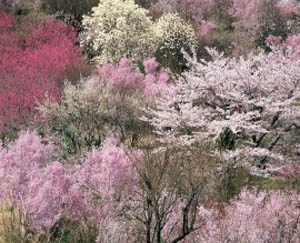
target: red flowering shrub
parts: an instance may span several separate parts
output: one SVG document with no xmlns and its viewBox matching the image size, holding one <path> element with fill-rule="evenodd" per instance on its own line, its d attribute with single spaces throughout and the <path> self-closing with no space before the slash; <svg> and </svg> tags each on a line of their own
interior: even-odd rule
<svg viewBox="0 0 300 243">
<path fill-rule="evenodd" d="M 79 76 L 80 71 L 84 71 L 85 65 L 80 56 L 80 49 L 75 45 L 76 35 L 74 31 L 66 25 L 61 22 L 49 20 L 36 26 L 30 26 L 28 33 L 21 37 L 21 32 L 16 30 L 16 25 L 13 16 L 8 14 L 0 14 L 0 95 L 0 133 L 2 136 L 12 128 L 17 129 L 22 125 L 27 124 L 33 119 L 35 112 L 35 103 L 43 99 L 46 92 L 56 100 L 59 98 L 61 85 L 64 79 L 76 80 Z"/>
</svg>

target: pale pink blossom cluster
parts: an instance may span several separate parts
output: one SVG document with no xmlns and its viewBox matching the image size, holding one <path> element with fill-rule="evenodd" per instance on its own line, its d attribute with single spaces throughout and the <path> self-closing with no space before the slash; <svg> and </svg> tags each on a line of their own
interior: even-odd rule
<svg viewBox="0 0 300 243">
<path fill-rule="evenodd" d="M 91 195 L 97 195 L 103 199 L 110 200 L 117 196 L 117 197 L 126 196 L 127 192 L 131 190 L 133 185 L 137 183 L 137 174 L 133 173 L 135 166 L 134 162 L 141 158 L 141 153 L 131 153 L 127 152 L 124 146 L 118 146 L 116 137 L 108 137 L 104 143 L 101 149 L 94 149 L 83 163 L 76 173 L 78 180 L 83 187 L 88 189 L 87 193 Z M 116 195 L 121 191 L 123 195 Z"/>
<path fill-rule="evenodd" d="M 123 209 L 136 187 L 138 178 L 135 167 L 137 162 L 141 161 L 143 154 L 138 151 L 131 152 L 126 150 L 124 146 L 118 146 L 117 141 L 114 137 L 108 138 L 100 149 L 94 149 L 88 157 L 84 159 L 82 164 L 74 168 L 67 168 L 53 157 L 55 153 L 53 145 L 43 140 L 34 132 L 23 132 L 15 142 L 9 144 L 7 148 L 1 145 L 0 152 L 0 200 L 12 204 L 14 208 L 20 210 L 24 215 L 26 224 L 32 230 L 39 232 L 49 232 L 61 219 L 67 219 L 75 222 L 86 223 L 87 221 L 95 225 L 101 225 L 110 216 L 112 221 Z"/>
<path fill-rule="evenodd" d="M 94 149 L 77 169 L 74 175 L 83 195 L 86 206 L 86 214 L 90 222 L 97 226 L 99 229 L 98 241 L 103 242 L 111 242 L 107 239 L 117 238 L 116 232 L 122 237 L 125 235 L 124 228 L 126 228 L 121 216 L 125 212 L 126 207 L 132 199 L 138 184 L 138 174 L 136 168 L 143 158 L 143 153 L 140 151 L 129 151 L 122 145 L 118 145 L 118 140 L 113 136 L 107 138 L 103 145 L 100 149 Z M 118 230 L 114 227 L 119 227 Z"/>
<path fill-rule="evenodd" d="M 246 28 L 250 28 L 256 26 L 254 25 L 258 25 L 257 20 L 258 22 L 257 16 L 258 18 L 258 9 L 260 5 L 260 0 L 233 0 L 232 7 L 229 12 L 232 16 L 238 20 L 234 23 L 238 26 L 242 26 Z"/>
<path fill-rule="evenodd" d="M 200 30 L 198 34 L 199 36 L 199 37 L 203 38 L 207 38 L 217 27 L 217 25 L 215 23 L 203 20 L 201 22 L 201 32 Z"/>
<path fill-rule="evenodd" d="M 205 220 L 204 226 L 186 238 L 186 243 L 196 243 L 200 242 L 213 243 L 245 242 L 252 243 L 261 243 L 270 242 L 274 243 L 285 242 L 291 242 L 296 243 L 300 242 L 299 231 L 300 233 L 300 212 L 299 208 L 300 202 L 300 198 L 299 194 L 295 193 L 277 192 L 273 191 L 269 192 L 256 192 L 244 190 L 237 199 L 234 200 L 222 210 L 218 210 L 213 207 L 208 208 L 202 207 L 199 210 L 199 217 Z"/>
<path fill-rule="evenodd" d="M 54 149 L 53 145 L 45 143 L 36 133 L 28 132 L 23 132 L 17 141 L 9 144 L 7 148 L 1 147 L 0 154 L 0 183 L 1 199 L 13 204 L 16 208 L 22 211 L 26 217 L 26 221 L 32 229 L 40 231 L 49 231 L 58 221 L 64 215 L 68 218 L 75 220 L 79 219 L 84 210 L 84 205 L 79 191 L 75 186 L 74 181 L 68 171 L 64 169 L 62 165 L 54 160 L 53 155 Z"/>
<path fill-rule="evenodd" d="M 278 6 L 280 11 L 285 15 L 289 15 L 297 12 L 297 6 L 295 1 L 293 0 L 286 0 L 284 1 L 280 1 L 277 6 Z"/>
<path fill-rule="evenodd" d="M 266 43 L 270 48 L 281 49 L 289 53 L 291 60 L 299 60 L 300 54 L 300 34 L 294 34 L 289 36 L 284 40 L 279 36 L 275 36 L 271 35 L 266 39 Z"/>
<path fill-rule="evenodd" d="M 288 149 L 293 147 L 286 142 L 292 133 L 293 128 L 299 127 L 300 109 L 299 105 L 300 91 L 299 75 L 300 61 L 290 62 L 290 54 L 277 50 L 268 54 L 261 52 L 256 55 L 250 54 L 247 58 L 233 59 L 227 58 L 212 49 L 207 49 L 214 60 L 207 62 L 203 59 L 199 62 L 194 58 L 186 56 L 191 69 L 182 75 L 184 76 L 176 80 L 176 95 L 167 93 L 156 102 L 156 108 L 147 110 L 149 116 L 141 118 L 153 126 L 160 142 L 171 145 L 190 145 L 196 142 L 211 141 L 218 141 L 224 132 L 230 130 L 237 138 L 246 141 L 243 146 L 228 152 L 235 156 L 229 156 L 230 160 L 238 154 L 243 154 L 238 160 L 242 160 L 244 155 L 249 162 L 251 157 L 257 162 L 272 157 L 277 160 L 286 161 L 290 160 L 287 155 L 280 154 L 280 148 Z M 266 140 L 270 142 L 265 144 Z"/>
</svg>

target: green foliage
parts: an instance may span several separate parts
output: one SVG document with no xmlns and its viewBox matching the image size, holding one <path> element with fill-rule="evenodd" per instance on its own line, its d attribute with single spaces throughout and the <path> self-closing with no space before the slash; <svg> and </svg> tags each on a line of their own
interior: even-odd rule
<svg viewBox="0 0 300 243">
<path fill-rule="evenodd" d="M 121 138 L 121 142 L 130 141 L 132 146 L 140 133 L 146 128 L 144 122 L 138 120 L 140 110 L 137 108 L 141 106 L 143 96 L 138 92 L 133 92 L 127 93 L 122 91 L 118 92 L 113 89 L 97 76 L 93 76 L 86 79 L 82 79 L 80 83 L 76 85 L 70 83 L 66 83 L 63 92 L 61 103 L 52 102 L 50 99 L 39 107 L 40 114 L 44 118 L 45 124 L 40 131 L 46 135 L 55 135 L 59 138 L 59 142 L 61 151 L 61 156 L 65 159 L 71 155 L 84 153 L 94 147 L 99 147 L 107 134 L 112 132 Z"/>
<path fill-rule="evenodd" d="M 77 20 L 81 20 L 83 15 L 88 13 L 91 9 L 92 7 L 96 6 L 99 2 L 99 0 L 49 0 L 41 0 L 41 9 L 47 13 L 50 14 L 55 14 L 58 12 L 60 12 L 64 14 L 70 14 L 74 16 Z"/>
<path fill-rule="evenodd" d="M 222 174 L 221 178 L 218 182 L 218 184 L 215 191 L 215 196 L 217 201 L 224 202 L 228 202 L 235 197 L 238 196 L 243 188 L 248 185 L 250 176 L 248 169 L 243 167 L 236 167 L 232 165 L 226 165 L 228 166 L 224 167 L 224 171 Z"/>
<path fill-rule="evenodd" d="M 52 231 L 51 234 L 51 242 L 54 243 L 80 243 L 91 243 L 96 241 L 97 235 L 97 228 L 92 225 L 85 226 L 72 222 L 64 221 L 60 221 Z"/>
<path fill-rule="evenodd" d="M 293 191 L 295 190 L 299 192 L 300 190 L 300 180 L 299 178 L 295 178 L 287 179 L 289 178 L 271 177 L 267 178 L 255 176 L 250 176 L 249 185 L 251 187 L 257 188 L 257 189 L 262 191 L 281 190 L 288 190 Z"/>
<path fill-rule="evenodd" d="M 70 154 L 76 154 L 93 146 L 99 146 L 104 138 L 105 134 L 104 124 L 108 118 L 107 102 L 109 95 L 108 90 L 103 86 L 94 89 L 91 86 L 92 79 L 88 80 L 83 80 L 77 85 L 73 85 L 70 83 L 66 83 L 63 92 L 62 102 L 58 103 L 49 101 L 44 103 L 39 109 L 42 116 L 45 118 L 49 125 L 48 132 L 57 135 L 60 139 L 62 154 L 65 157 Z"/>
</svg>

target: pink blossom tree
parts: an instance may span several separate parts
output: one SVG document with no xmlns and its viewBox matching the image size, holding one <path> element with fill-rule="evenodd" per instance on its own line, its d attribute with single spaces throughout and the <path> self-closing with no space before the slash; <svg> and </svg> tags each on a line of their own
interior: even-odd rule
<svg viewBox="0 0 300 243">
<path fill-rule="evenodd" d="M 1 201 L 11 203 L 16 210 L 20 210 L 25 218 L 25 226 L 32 230 L 39 232 L 50 232 L 54 225 L 63 218 L 69 219 L 74 222 L 81 219 L 86 213 L 86 206 L 83 200 L 82 193 L 76 185 L 71 173 L 63 167 L 60 163 L 55 161 L 53 157 L 54 153 L 54 146 L 51 144 L 46 144 L 36 133 L 30 132 L 23 132 L 16 141 L 9 144 L 7 148 L 1 146 L 0 155 L 0 175 Z"/>
<path fill-rule="evenodd" d="M 280 161 L 286 163 L 299 161 L 298 152 L 293 151 L 293 143 L 297 143 L 297 136 L 292 136 L 299 132 L 299 104 L 300 90 L 298 70 L 300 65 L 299 61 L 290 61 L 291 55 L 278 50 L 268 54 L 261 52 L 257 55 L 251 54 L 246 58 L 234 59 L 226 58 L 214 50 L 208 50 L 213 58 L 210 62 L 203 60 L 198 61 L 194 58 L 186 56 L 190 65 L 190 70 L 176 80 L 176 95 L 167 93 L 156 101 L 156 109 L 148 109 L 149 116 L 141 119 L 150 122 L 155 129 L 159 141 L 166 145 L 191 145 L 198 142 L 209 141 L 217 142 L 225 149 L 225 158 L 230 161 L 236 161 L 248 164 L 248 162 L 263 163 L 267 161 L 280 164 Z"/>
<path fill-rule="evenodd" d="M 200 207 L 199 213 L 204 222 L 203 227 L 189 236 L 186 241 L 187 243 L 205 242 L 209 243 L 238 242 L 260 243 L 267 242 L 277 243 L 282 242 L 300 242 L 299 232 L 300 228 L 299 194 L 295 192 L 278 192 L 274 191 L 268 192 L 258 192 L 243 190 L 239 197 L 231 201 L 221 212 L 214 207 Z"/>
<path fill-rule="evenodd" d="M 123 229 L 130 228 L 130 223 L 123 215 L 129 210 L 128 206 L 133 198 L 138 187 L 139 179 L 137 171 L 137 167 L 143 158 L 143 154 L 139 151 L 135 150 L 131 151 L 127 149 L 124 145 L 119 145 L 118 140 L 112 136 L 105 140 L 101 148 L 93 150 L 83 162 L 76 170 L 75 177 L 78 185 L 83 193 L 85 202 L 87 206 L 87 213 L 89 221 L 97 226 L 99 230 L 98 242 L 109 242 L 113 237 L 117 237 L 114 233 L 121 234 L 119 239 L 123 238 L 124 242 L 128 235 L 128 231 Z M 116 226 L 120 228 L 114 232 Z"/>
</svg>

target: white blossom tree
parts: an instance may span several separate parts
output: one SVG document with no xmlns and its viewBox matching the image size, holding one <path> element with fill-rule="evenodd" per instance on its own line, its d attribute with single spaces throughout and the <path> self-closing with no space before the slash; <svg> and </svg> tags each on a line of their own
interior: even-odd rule
<svg viewBox="0 0 300 243">
<path fill-rule="evenodd" d="M 134 0 L 102 0 L 99 5 L 93 8 L 90 15 L 83 16 L 82 24 L 83 28 L 80 44 L 86 51 L 92 59 L 93 62 L 103 64 L 108 62 L 117 63 L 124 57 L 131 59 L 136 63 L 141 62 L 149 57 L 156 56 L 161 64 L 167 64 L 173 61 L 173 66 L 182 66 L 184 61 L 180 52 L 181 48 L 189 49 L 197 44 L 196 36 L 192 26 L 187 23 L 176 13 L 169 13 L 164 15 L 155 22 L 148 16 L 148 11 L 135 3 Z"/>
<path fill-rule="evenodd" d="M 147 110 L 148 116 L 141 118 L 149 122 L 154 128 L 159 140 L 164 146 L 176 145 L 190 145 L 199 142 L 209 141 L 221 145 L 222 154 L 230 161 L 251 162 L 262 164 L 269 162 L 295 162 L 300 160 L 299 151 L 300 131 L 300 61 L 290 61 L 290 51 L 274 50 L 270 53 L 260 52 L 256 55 L 252 53 L 246 58 L 235 59 L 227 58 L 213 49 L 208 49 L 213 61 L 202 60 L 198 62 L 195 56 L 191 57 L 185 54 L 190 67 L 189 71 L 185 72 L 182 76 L 177 78 L 175 90 L 164 94 L 156 103 L 156 108 Z"/>
<path fill-rule="evenodd" d="M 99 3 L 99 5 L 93 8 L 90 15 L 83 16 L 83 20 L 82 22 L 84 31 L 83 31 L 80 44 L 87 49 L 89 53 L 93 56 L 93 61 L 97 63 L 118 62 L 122 57 L 126 57 L 136 61 L 142 61 L 147 57 L 152 56 L 155 50 L 156 46 L 151 28 L 152 23 L 151 19 L 147 15 L 147 10 L 134 3 L 134 0 L 104 0 Z"/>
</svg>

